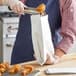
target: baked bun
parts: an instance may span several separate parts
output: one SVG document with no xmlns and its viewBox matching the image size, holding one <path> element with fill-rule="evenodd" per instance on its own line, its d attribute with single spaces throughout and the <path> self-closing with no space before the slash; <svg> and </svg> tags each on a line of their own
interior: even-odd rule
<svg viewBox="0 0 76 76">
<path fill-rule="evenodd" d="M 24 76 L 30 73 L 34 70 L 33 66 L 29 65 L 25 65 L 27 64 L 23 65 L 23 68 L 21 72 L 21 76 Z"/>
<path fill-rule="evenodd" d="M 44 12 L 46 7 L 45 4 L 43 4 L 43 3 L 39 5 L 36 9 L 36 11 L 40 12 L 38 13 L 43 13 Z"/>
<path fill-rule="evenodd" d="M 11 68 L 10 67 L 8 71 L 9 73 L 10 74 L 15 74 L 19 72 L 21 68 L 21 66 L 17 64 L 15 66 L 14 64 Z"/>
</svg>

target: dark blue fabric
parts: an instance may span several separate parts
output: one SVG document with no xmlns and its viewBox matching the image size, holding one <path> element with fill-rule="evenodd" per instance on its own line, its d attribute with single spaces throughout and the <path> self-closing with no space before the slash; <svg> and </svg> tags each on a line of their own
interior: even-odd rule
<svg viewBox="0 0 76 76">
<path fill-rule="evenodd" d="M 17 35 L 15 44 L 13 50 L 11 60 L 11 64 L 14 64 L 23 62 L 27 61 L 34 60 L 33 53 L 34 55 L 32 43 L 31 32 L 31 26 L 30 15 L 26 14 L 27 15 L 22 15 L 20 19 L 19 28 L 18 34 Z M 27 0 L 26 5 L 30 7 L 37 7 L 39 4 L 44 2 L 46 4 L 48 2 L 46 10 L 49 16 L 49 20 L 50 26 L 52 29 L 52 34 L 54 38 L 55 35 L 55 30 L 59 28 L 59 23 L 60 25 L 59 21 L 60 22 L 59 18 L 60 19 L 58 1 L 56 0 L 47 0 L 49 1 L 45 0 Z"/>
<path fill-rule="evenodd" d="M 52 37 L 53 41 L 55 47 L 57 44 L 62 38 L 59 33 L 60 32 L 59 29 L 61 26 L 61 17 L 59 4 L 59 0 L 49 0 L 47 4 L 46 11 L 48 15 L 48 18 L 51 30 L 52 34 Z"/>
</svg>

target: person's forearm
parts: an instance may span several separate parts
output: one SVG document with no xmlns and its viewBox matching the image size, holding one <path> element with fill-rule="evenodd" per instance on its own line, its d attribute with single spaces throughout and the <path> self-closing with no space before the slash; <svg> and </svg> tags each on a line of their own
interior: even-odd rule
<svg viewBox="0 0 76 76">
<path fill-rule="evenodd" d="M 66 54 L 68 52 L 74 43 L 76 39 L 76 11 L 75 13 L 76 9 L 75 10 L 76 6 L 76 0 L 72 0 L 72 2 L 66 1 L 68 2 L 64 5 L 62 13 L 62 23 L 61 30 L 61 34 L 63 37 L 62 41 L 57 45 L 57 48 L 59 48 L 65 52 Z M 74 1 L 75 1 L 75 2 L 74 3 Z"/>
<path fill-rule="evenodd" d="M 67 36 L 69 37 L 65 36 L 65 38 L 63 38 L 56 48 L 56 49 L 60 49 L 65 53 L 67 53 L 70 49 L 74 42 L 74 41 L 71 37 Z"/>
</svg>

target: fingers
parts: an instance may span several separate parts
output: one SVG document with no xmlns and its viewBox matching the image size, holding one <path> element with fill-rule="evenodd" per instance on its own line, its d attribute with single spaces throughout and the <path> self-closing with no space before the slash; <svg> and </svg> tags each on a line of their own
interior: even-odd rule
<svg viewBox="0 0 76 76">
<path fill-rule="evenodd" d="M 54 55 L 55 60 L 54 63 L 55 64 L 59 62 L 60 60 L 59 56 Z"/>
<path fill-rule="evenodd" d="M 45 63 L 46 64 L 53 64 L 53 58 L 52 60 L 48 54 L 47 55 L 47 59 Z"/>
<path fill-rule="evenodd" d="M 24 4 L 21 2 L 19 1 L 17 2 L 12 5 L 10 5 L 11 8 L 13 12 L 20 14 L 24 14 Z"/>
<path fill-rule="evenodd" d="M 52 64 L 50 65 L 58 63 L 60 60 L 61 59 L 57 56 L 55 55 L 47 55 L 47 59 L 45 63 L 46 64 Z"/>
<path fill-rule="evenodd" d="M 47 54 L 46 58 L 47 56 L 47 58 L 46 62 L 43 64 L 50 65 L 55 64 L 59 62 L 60 60 L 60 58 L 58 56 L 50 54 L 51 55 Z M 36 58 L 35 53 L 34 55 L 33 55 L 36 60 Z"/>
</svg>

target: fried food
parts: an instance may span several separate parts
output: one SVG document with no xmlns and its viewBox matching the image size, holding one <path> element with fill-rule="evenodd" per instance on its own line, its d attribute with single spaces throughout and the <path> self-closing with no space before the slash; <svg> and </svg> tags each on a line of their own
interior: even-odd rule
<svg viewBox="0 0 76 76">
<path fill-rule="evenodd" d="M 34 70 L 34 67 L 31 65 L 25 65 L 27 64 L 21 65 L 17 64 L 10 66 L 7 62 L 5 63 L 0 63 L 0 76 L 2 76 L 2 73 L 3 75 L 6 71 L 7 73 L 8 71 L 9 75 L 18 73 L 22 75 L 20 76 L 24 76 L 30 73 Z"/>
<path fill-rule="evenodd" d="M 0 71 L 0 76 L 2 76 L 2 73 Z"/>
<path fill-rule="evenodd" d="M 4 68 L 0 68 L 0 72 L 3 73 L 7 70 Z"/>
<path fill-rule="evenodd" d="M 45 4 L 43 4 L 43 3 L 39 5 L 36 9 L 36 11 L 40 12 L 38 13 L 43 13 L 44 12 L 46 7 Z"/>
<path fill-rule="evenodd" d="M 32 72 L 34 69 L 35 68 L 31 65 L 26 65 L 26 64 L 22 67 L 25 69 L 29 69 L 29 72 Z"/>
<path fill-rule="evenodd" d="M 6 69 L 8 70 L 10 66 L 8 62 L 4 62 L 6 63 L 2 63 L 4 64 Z"/>
<path fill-rule="evenodd" d="M 21 71 L 21 75 L 24 76 L 32 72 L 34 69 L 32 65 L 25 65 L 27 64 L 23 65 L 23 70 Z"/>
<path fill-rule="evenodd" d="M 13 66 L 15 70 L 15 72 L 19 72 L 21 68 L 22 67 L 18 64 L 17 64 Z"/>
<path fill-rule="evenodd" d="M 26 76 L 27 75 L 27 71 L 26 70 L 22 70 L 24 71 L 21 71 L 21 76 Z"/>
<path fill-rule="evenodd" d="M 8 70 L 9 74 L 14 74 L 18 73 L 21 69 L 21 66 L 17 64 L 15 65 L 14 65 Z"/>
<path fill-rule="evenodd" d="M 6 71 L 7 71 L 8 67 L 9 69 L 9 64 L 7 63 L 1 63 L 0 66 L 0 72 L 3 73 Z"/>
<path fill-rule="evenodd" d="M 7 63 L 2 63 L 0 64 L 0 68 L 5 68 L 5 69 L 9 68 L 9 64 L 6 62 Z"/>
<path fill-rule="evenodd" d="M 6 66 L 5 65 L 1 63 L 0 66 L 0 68 L 6 68 Z"/>
<path fill-rule="evenodd" d="M 8 71 L 9 74 L 15 74 L 16 73 L 14 68 L 10 68 Z"/>
</svg>

